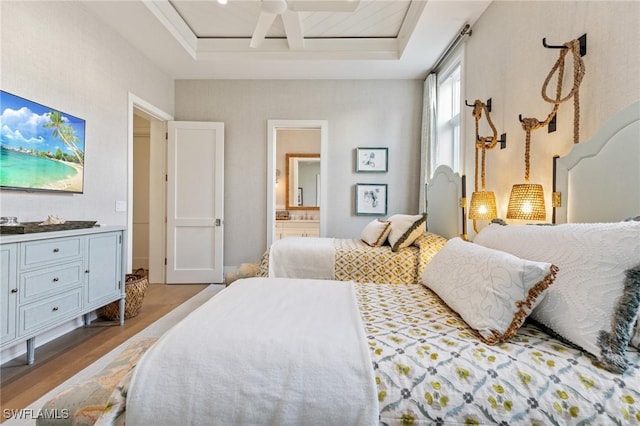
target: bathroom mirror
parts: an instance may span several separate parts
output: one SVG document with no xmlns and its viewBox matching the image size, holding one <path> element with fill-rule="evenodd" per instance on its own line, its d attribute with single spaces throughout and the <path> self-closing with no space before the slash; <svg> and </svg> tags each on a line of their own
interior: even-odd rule
<svg viewBox="0 0 640 426">
<path fill-rule="evenodd" d="M 320 154 L 304 154 L 288 153 L 286 156 L 286 210 L 319 210 L 320 204 Z"/>
</svg>

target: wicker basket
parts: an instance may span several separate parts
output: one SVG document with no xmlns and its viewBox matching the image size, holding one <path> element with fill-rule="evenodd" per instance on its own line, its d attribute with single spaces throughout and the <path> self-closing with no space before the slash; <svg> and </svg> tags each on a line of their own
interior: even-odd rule
<svg viewBox="0 0 640 426">
<path fill-rule="evenodd" d="M 126 275 L 125 291 L 126 295 L 125 304 L 125 319 L 134 317 L 138 314 L 142 304 L 146 289 L 148 285 L 148 278 L 145 269 L 141 268 L 135 271 L 131 274 Z M 100 309 L 99 316 L 109 320 L 117 320 L 120 318 L 119 299 Z"/>
</svg>

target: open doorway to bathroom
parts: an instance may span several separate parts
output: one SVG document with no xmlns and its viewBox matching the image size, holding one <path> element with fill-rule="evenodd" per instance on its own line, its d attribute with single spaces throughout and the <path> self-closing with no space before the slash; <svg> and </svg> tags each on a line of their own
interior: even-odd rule
<svg viewBox="0 0 640 426">
<path fill-rule="evenodd" d="M 268 197 L 267 230 L 267 243 L 269 247 L 274 240 L 289 236 L 326 236 L 327 170 L 328 121 L 324 120 L 268 120 L 268 167 L 267 190 Z"/>
</svg>

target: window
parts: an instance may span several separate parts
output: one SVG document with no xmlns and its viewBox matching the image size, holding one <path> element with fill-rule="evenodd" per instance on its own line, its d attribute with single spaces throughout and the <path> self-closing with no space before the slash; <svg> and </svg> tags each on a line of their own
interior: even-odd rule
<svg viewBox="0 0 640 426">
<path fill-rule="evenodd" d="M 431 157 L 431 171 L 433 172 L 440 165 L 446 165 L 452 168 L 453 172 L 460 172 L 460 122 L 461 86 L 460 82 L 461 78 L 461 61 L 459 56 L 449 67 L 445 68 L 443 72 L 438 72 L 437 97 L 437 135 L 435 143 L 432 144 Z"/>
</svg>

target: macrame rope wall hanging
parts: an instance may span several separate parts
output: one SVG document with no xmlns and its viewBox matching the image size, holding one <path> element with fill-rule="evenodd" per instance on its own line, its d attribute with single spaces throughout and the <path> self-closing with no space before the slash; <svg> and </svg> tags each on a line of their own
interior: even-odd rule
<svg viewBox="0 0 640 426">
<path fill-rule="evenodd" d="M 561 104 L 573 98 L 574 108 L 574 132 L 573 139 L 574 143 L 579 143 L 579 121 L 580 117 L 579 88 L 585 73 L 585 66 L 581 56 L 586 42 L 586 35 L 581 38 L 584 42 L 579 39 L 572 40 L 561 46 L 548 46 L 543 38 L 543 46 L 561 49 L 559 57 L 544 81 L 541 92 L 542 98 L 547 102 L 553 104 L 553 108 L 545 120 L 541 121 L 536 118 L 524 118 L 520 115 L 520 121 L 525 132 L 525 184 L 514 185 L 512 189 L 507 212 L 507 218 L 513 219 L 536 220 L 546 220 L 546 212 L 542 185 L 529 183 L 530 177 L 530 149 L 532 132 L 548 125 L 555 117 Z M 563 98 L 562 94 L 566 57 L 570 52 L 573 58 L 573 87 Z M 547 96 L 547 90 L 551 79 L 557 71 L 556 93 L 554 98 Z"/>
<path fill-rule="evenodd" d="M 497 217 L 497 211 L 494 191 L 486 191 L 486 176 L 485 171 L 487 150 L 495 148 L 499 141 L 504 149 L 506 142 L 506 134 L 501 135 L 501 139 L 498 139 L 496 128 L 490 117 L 491 106 L 491 99 L 489 99 L 486 104 L 479 100 L 477 100 L 471 105 L 465 102 L 467 106 L 473 106 L 473 110 L 472 114 L 475 121 L 475 161 L 474 190 L 471 200 L 469 210 L 469 218 L 473 220 L 474 232 L 478 232 L 476 220 L 490 220 Z M 487 122 L 492 132 L 492 136 L 480 136 L 479 124 L 484 111 Z M 479 192 L 478 177 L 479 170 L 480 172 L 481 186 Z M 481 167 L 479 167 L 479 154 L 481 154 Z"/>
</svg>

